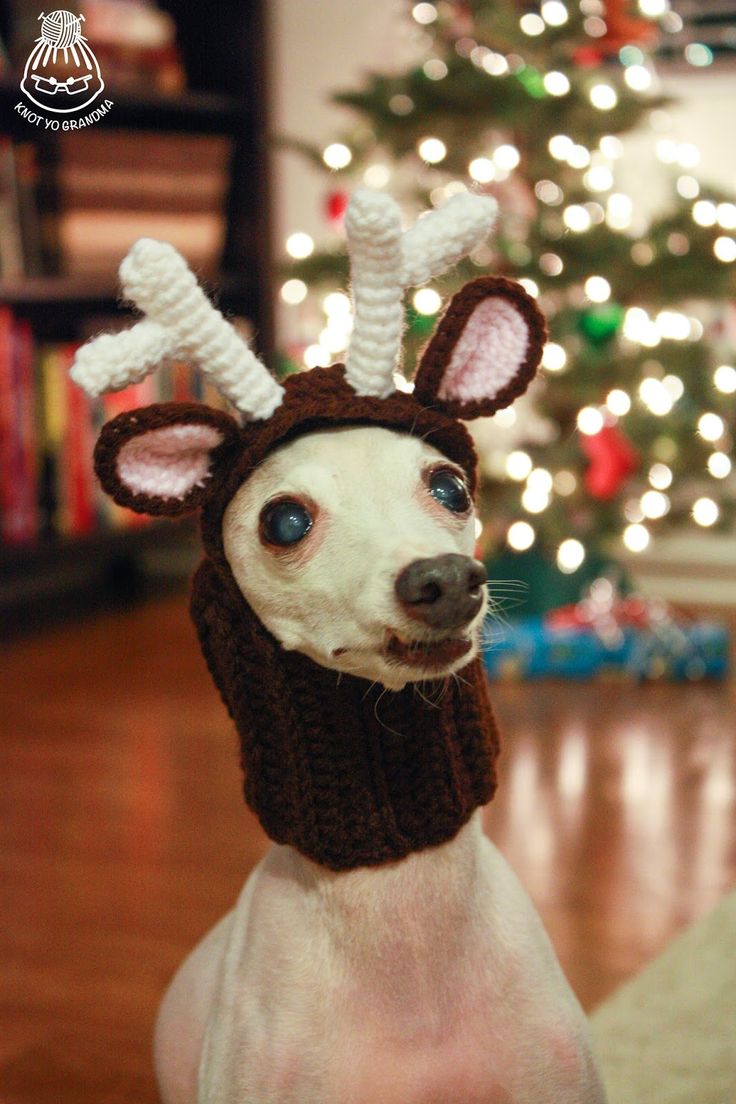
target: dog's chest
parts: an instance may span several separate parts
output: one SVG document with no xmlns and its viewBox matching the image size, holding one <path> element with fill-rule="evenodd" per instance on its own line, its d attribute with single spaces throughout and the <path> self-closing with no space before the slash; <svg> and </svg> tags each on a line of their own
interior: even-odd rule
<svg viewBox="0 0 736 1104">
<path fill-rule="evenodd" d="M 585 1082 L 586 1044 L 582 1015 L 564 980 L 536 914 L 509 869 L 491 848 L 479 847 L 472 824 L 454 850 L 431 857 L 433 868 L 395 866 L 384 871 L 328 878 L 318 887 L 292 875 L 290 849 L 272 851 L 233 928 L 248 933 L 229 949 L 218 1010 L 210 1030 L 201 1084 L 238 1085 L 230 1100 L 243 1104 L 376 1104 L 515 1104 L 532 1099 L 538 1104 L 563 1098 L 570 1104 L 598 1100 L 577 1090 Z"/>
</svg>

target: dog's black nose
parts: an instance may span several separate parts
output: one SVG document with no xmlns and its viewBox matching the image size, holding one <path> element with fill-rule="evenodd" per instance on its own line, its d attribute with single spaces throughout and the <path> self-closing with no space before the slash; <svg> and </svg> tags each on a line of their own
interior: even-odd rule
<svg viewBox="0 0 736 1104">
<path fill-rule="evenodd" d="M 482 586 L 486 579 L 485 568 L 480 562 L 460 554 L 446 554 L 414 561 L 400 572 L 395 583 L 395 592 L 404 611 L 411 617 L 421 621 L 433 628 L 453 629 L 465 625 L 478 613 L 482 603 Z"/>
</svg>

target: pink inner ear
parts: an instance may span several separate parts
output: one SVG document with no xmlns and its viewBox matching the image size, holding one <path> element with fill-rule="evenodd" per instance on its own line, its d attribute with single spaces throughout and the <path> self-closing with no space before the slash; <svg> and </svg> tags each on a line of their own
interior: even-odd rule
<svg viewBox="0 0 736 1104">
<path fill-rule="evenodd" d="M 521 313 L 507 298 L 497 296 L 484 299 L 473 312 L 456 344 L 442 380 L 438 394 L 438 398 L 465 401 L 492 399 L 514 378 L 525 359 L 529 342 L 528 324 Z"/>
<path fill-rule="evenodd" d="M 197 486 L 201 486 L 210 473 L 210 451 L 223 441 L 222 433 L 214 427 L 200 422 L 167 426 L 151 430 L 130 439 L 120 450 L 117 460 L 117 470 L 120 480 L 132 493 L 165 498 L 182 500 Z"/>
</svg>

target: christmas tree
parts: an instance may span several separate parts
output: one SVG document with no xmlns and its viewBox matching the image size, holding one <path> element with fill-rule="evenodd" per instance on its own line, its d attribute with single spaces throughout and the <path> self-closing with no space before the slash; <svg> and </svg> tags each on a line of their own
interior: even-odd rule
<svg viewBox="0 0 736 1104">
<path fill-rule="evenodd" d="M 484 473 L 481 507 L 486 547 L 545 550 L 563 572 L 573 574 L 606 549 L 641 553 L 655 536 L 673 528 L 729 526 L 736 511 L 736 483 L 729 454 L 734 430 L 734 329 L 727 302 L 736 290 L 736 203 L 696 179 L 697 147 L 661 137 L 656 151 L 673 185 L 669 206 L 642 227 L 635 199 L 616 184 L 624 148 L 619 136 L 658 117 L 664 106 L 652 58 L 659 36 L 682 25 L 664 0 L 579 0 L 521 4 L 516 0 L 441 0 L 406 5 L 418 39 L 416 64 L 406 71 L 371 75 L 360 89 L 337 93 L 334 100 L 353 109 L 356 126 L 323 149 L 299 147 L 330 172 L 325 209 L 335 231 L 335 248 L 315 253 L 307 235 L 293 235 L 286 246 L 294 259 L 280 293 L 287 304 L 321 304 L 312 342 L 288 352 L 294 367 L 339 361 L 351 328 L 347 264 L 338 229 L 348 195 L 358 185 L 387 189 L 405 205 L 409 218 L 466 188 L 498 197 L 500 218 L 493 238 L 447 277 L 417 291 L 408 307 L 403 370 L 408 375 L 446 297 L 468 279 L 490 271 L 518 279 L 539 300 L 550 327 L 540 378 L 512 408 L 474 426 Z M 707 63 L 707 47 L 701 46 L 690 62 Z"/>
</svg>

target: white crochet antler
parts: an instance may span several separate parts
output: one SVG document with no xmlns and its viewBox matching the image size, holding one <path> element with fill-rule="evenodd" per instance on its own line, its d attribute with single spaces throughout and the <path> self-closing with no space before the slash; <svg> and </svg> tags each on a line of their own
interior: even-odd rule
<svg viewBox="0 0 736 1104">
<path fill-rule="evenodd" d="M 497 210 L 496 201 L 491 197 L 462 193 L 454 196 L 439 209 L 421 218 L 407 231 L 402 233 L 399 208 L 390 196 L 361 188 L 351 199 L 346 216 L 346 228 L 350 254 L 352 290 L 355 320 L 346 363 L 346 377 L 357 394 L 385 397 L 395 389 L 393 378 L 400 350 L 403 319 L 403 291 L 438 275 L 480 243 L 490 230 Z"/>
<path fill-rule="evenodd" d="M 190 360 L 211 376 L 219 390 L 245 415 L 254 419 L 267 419 L 282 402 L 283 390 L 237 332 L 210 303 L 184 259 L 172 245 L 144 237 L 136 242 L 121 264 L 119 271 L 124 293 L 147 317 L 127 331 L 113 335 L 101 335 L 78 350 L 71 372 L 73 380 L 93 397 L 141 380 L 170 356 Z"/>
</svg>

